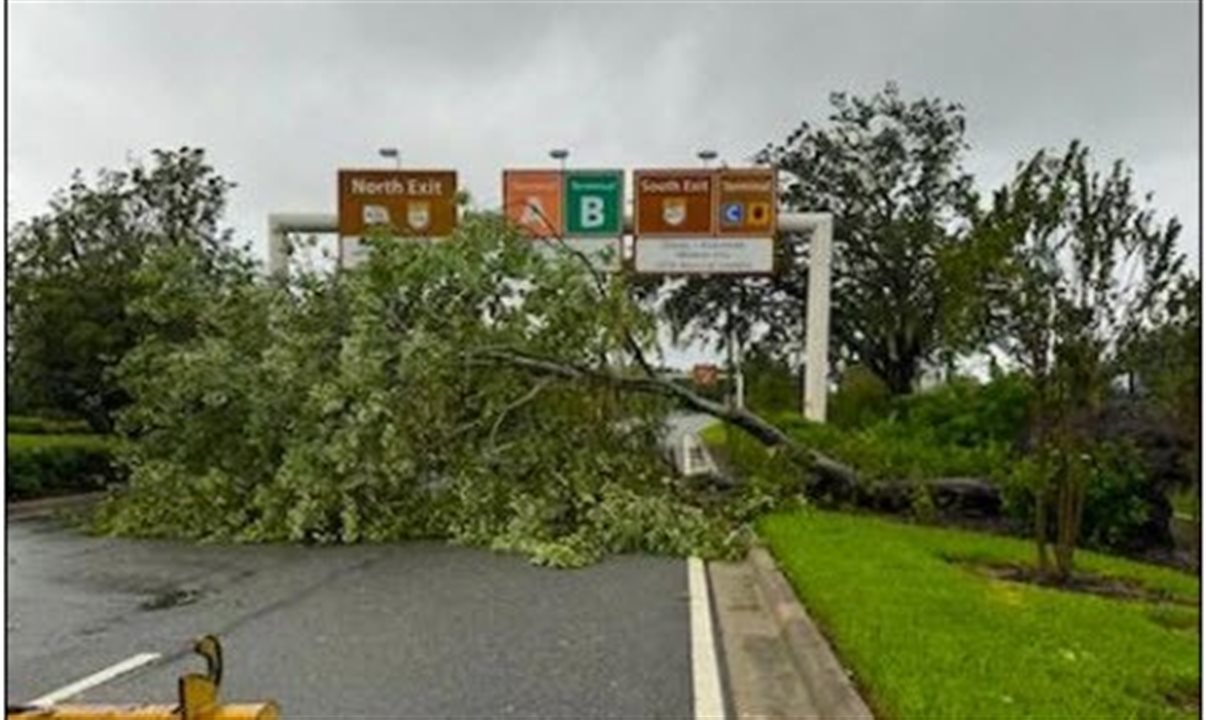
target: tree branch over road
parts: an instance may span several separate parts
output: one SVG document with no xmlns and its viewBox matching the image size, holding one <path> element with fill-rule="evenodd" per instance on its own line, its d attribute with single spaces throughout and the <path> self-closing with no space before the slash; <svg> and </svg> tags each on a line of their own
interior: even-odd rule
<svg viewBox="0 0 1206 720">
<path fill-rule="evenodd" d="M 847 491 L 852 490 L 857 481 L 857 475 L 851 468 L 816 451 L 802 446 L 781 430 L 753 413 L 710 400 L 676 383 L 648 374 L 643 377 L 625 376 L 610 370 L 578 366 L 512 351 L 494 349 L 470 353 L 466 359 L 473 361 L 488 361 L 506 365 L 542 375 L 605 383 L 622 390 L 661 396 L 677 400 L 685 407 L 709 415 L 743 430 L 768 447 L 781 448 L 792 458 L 808 469 L 827 485 Z"/>
</svg>

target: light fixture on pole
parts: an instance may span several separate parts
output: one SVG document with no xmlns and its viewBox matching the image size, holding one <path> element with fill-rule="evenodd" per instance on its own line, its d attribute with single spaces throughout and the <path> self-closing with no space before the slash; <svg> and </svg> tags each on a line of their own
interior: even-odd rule
<svg viewBox="0 0 1206 720">
<path fill-rule="evenodd" d="M 709 149 L 702 149 L 697 152 L 697 157 L 703 162 L 703 167 L 707 168 L 709 166 L 709 162 L 717 158 L 718 154 L 715 150 Z"/>
<path fill-rule="evenodd" d="M 400 155 L 398 149 L 395 147 L 383 147 L 378 150 L 379 155 L 384 158 L 393 158 L 395 162 L 395 167 L 400 170 Z"/>
<path fill-rule="evenodd" d="M 559 161 L 561 172 L 565 173 L 566 161 L 569 155 L 569 150 L 562 148 L 556 148 L 549 151 L 550 157 Z"/>
</svg>

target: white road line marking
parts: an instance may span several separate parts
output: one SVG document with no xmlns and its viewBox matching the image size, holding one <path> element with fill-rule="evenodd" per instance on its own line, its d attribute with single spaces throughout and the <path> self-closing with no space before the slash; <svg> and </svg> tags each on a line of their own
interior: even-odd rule
<svg viewBox="0 0 1206 720">
<path fill-rule="evenodd" d="M 715 645 L 707 576 L 703 562 L 698 557 L 689 557 L 688 562 L 688 586 L 690 601 L 691 643 L 694 708 L 694 717 L 698 719 L 723 720 L 725 716 Z"/>
<path fill-rule="evenodd" d="M 112 680 L 126 673 L 157 660 L 162 656 L 158 653 L 140 653 L 106 668 L 64 687 L 46 694 L 34 700 L 30 701 L 29 705 L 36 706 L 50 706 L 79 694 L 87 690 Z"/>
</svg>

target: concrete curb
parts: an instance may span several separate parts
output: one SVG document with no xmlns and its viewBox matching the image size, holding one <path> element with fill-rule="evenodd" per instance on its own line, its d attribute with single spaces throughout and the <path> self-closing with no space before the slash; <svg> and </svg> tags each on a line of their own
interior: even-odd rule
<svg viewBox="0 0 1206 720">
<path fill-rule="evenodd" d="M 820 717 L 865 720 L 873 720 L 874 716 L 859 694 L 846 670 L 840 663 L 822 634 L 806 613 L 787 580 L 778 569 L 769 552 L 764 547 L 754 547 L 750 553 L 750 561 L 759 585 L 780 628 L 789 652 L 813 698 Z"/>
<path fill-rule="evenodd" d="M 96 504 L 108 494 L 104 491 L 47 498 L 6 503 L 6 516 L 8 520 L 24 519 L 47 516 L 62 511 L 83 509 Z"/>
</svg>

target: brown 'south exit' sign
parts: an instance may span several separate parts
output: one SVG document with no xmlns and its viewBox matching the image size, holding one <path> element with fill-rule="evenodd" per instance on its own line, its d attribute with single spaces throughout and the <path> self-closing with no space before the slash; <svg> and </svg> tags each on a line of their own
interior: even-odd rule
<svg viewBox="0 0 1206 720">
<path fill-rule="evenodd" d="M 634 174 L 635 220 L 634 235 L 647 238 L 660 237 L 695 237 L 714 235 L 713 193 L 715 186 L 715 175 L 711 170 L 637 170 Z"/>
</svg>

